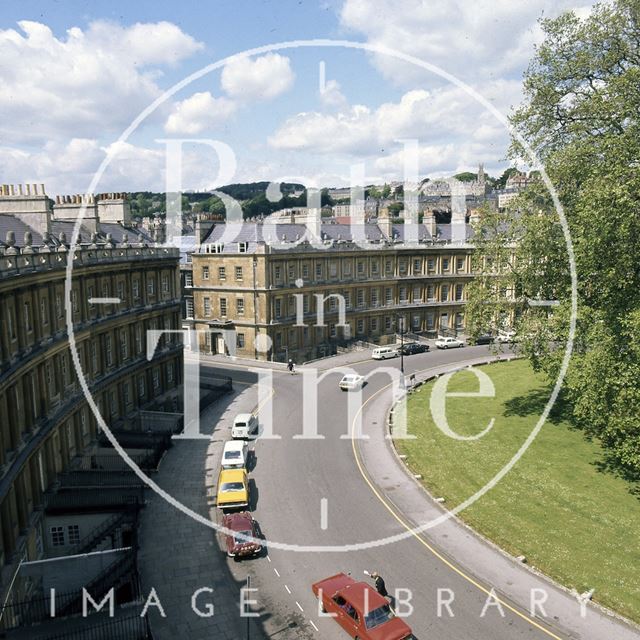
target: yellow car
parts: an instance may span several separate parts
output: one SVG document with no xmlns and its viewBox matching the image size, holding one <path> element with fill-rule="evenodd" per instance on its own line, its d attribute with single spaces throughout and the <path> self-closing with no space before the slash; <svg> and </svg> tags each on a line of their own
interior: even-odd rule
<svg viewBox="0 0 640 640">
<path fill-rule="evenodd" d="M 247 507 L 249 503 L 249 487 L 246 470 L 243 467 L 238 469 L 222 469 L 219 475 L 217 490 L 217 507 L 221 509 L 230 509 L 234 508 Z"/>
</svg>

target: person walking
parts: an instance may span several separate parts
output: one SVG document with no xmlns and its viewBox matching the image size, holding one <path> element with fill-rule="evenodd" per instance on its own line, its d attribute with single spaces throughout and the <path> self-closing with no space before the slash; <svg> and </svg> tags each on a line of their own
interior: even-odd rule
<svg viewBox="0 0 640 640">
<path fill-rule="evenodd" d="M 383 597 L 389 600 L 392 610 L 395 605 L 395 601 L 394 597 L 389 594 L 386 588 L 385 582 L 378 572 L 372 571 L 369 575 L 374 581 L 374 585 L 377 592 Z"/>
<path fill-rule="evenodd" d="M 295 373 L 294 372 L 294 364 L 292 359 L 289 359 L 287 366 L 288 369 L 291 374 Z"/>
</svg>

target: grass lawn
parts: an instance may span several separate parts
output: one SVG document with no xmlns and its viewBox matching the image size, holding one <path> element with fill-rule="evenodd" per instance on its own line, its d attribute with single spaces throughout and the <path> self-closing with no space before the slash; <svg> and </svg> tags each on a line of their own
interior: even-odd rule
<svg viewBox="0 0 640 640">
<path fill-rule="evenodd" d="M 528 562 L 564 585 L 582 592 L 594 587 L 594 600 L 640 623 L 640 498 L 630 492 L 634 488 L 623 480 L 599 469 L 604 453 L 597 443 L 587 441 L 565 416 L 548 420 L 536 439 L 508 475 L 494 488 L 460 514 L 463 520 L 513 555 L 525 554 Z M 435 425 L 430 413 L 430 395 L 433 383 L 426 384 L 410 396 L 408 428 L 418 439 L 396 441 L 398 452 L 406 454 L 411 472 L 422 474 L 424 485 L 435 495 L 444 497 L 451 509 L 481 488 L 514 454 L 534 427 L 549 396 L 548 388 L 541 376 L 535 375 L 526 361 L 518 360 L 483 366 L 496 388 L 496 397 L 447 397 L 446 414 L 450 428 L 461 435 L 468 436 L 481 432 L 495 416 L 495 425 L 487 435 L 477 441 L 461 441 L 448 437 Z M 447 392 L 477 391 L 479 383 L 474 374 L 462 371 L 451 378 Z"/>
</svg>

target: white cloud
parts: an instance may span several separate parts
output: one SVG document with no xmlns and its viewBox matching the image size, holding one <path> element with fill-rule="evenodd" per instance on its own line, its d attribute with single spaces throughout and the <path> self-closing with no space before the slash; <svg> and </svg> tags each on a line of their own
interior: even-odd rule
<svg viewBox="0 0 640 640">
<path fill-rule="evenodd" d="M 337 108 L 344 109 L 348 104 L 346 99 L 341 90 L 340 84 L 336 80 L 332 79 L 327 81 L 324 87 L 319 92 L 321 102 L 325 107 L 332 108 Z"/>
<path fill-rule="evenodd" d="M 199 92 L 180 102 L 175 103 L 173 112 L 168 118 L 164 126 L 166 133 L 176 134 L 194 135 L 208 129 L 214 128 L 227 119 L 233 114 L 236 108 L 236 103 L 224 97 L 216 98 L 209 92 Z"/>
<path fill-rule="evenodd" d="M 47 25 L 30 21 L 20 21 L 20 31 L 10 29 L 0 31 L 0 82 L 3 88 L 0 94 L 0 110 L 3 115 L 0 125 L 0 135 L 4 141 L 24 143 L 69 139 L 73 137 L 95 138 L 125 128 L 137 114 L 162 92 L 156 82 L 162 66 L 173 65 L 201 49 L 202 45 L 171 23 L 137 24 L 127 27 L 103 21 L 92 22 L 84 31 L 77 27 L 70 28 L 63 37 L 57 37 Z"/>
<path fill-rule="evenodd" d="M 221 75 L 221 86 L 229 96 L 243 101 L 255 99 L 268 100 L 273 98 L 288 90 L 293 84 L 295 76 L 292 70 L 289 58 L 276 53 L 270 53 L 254 59 L 246 58 L 237 58 L 229 62 L 224 68 Z"/>
<path fill-rule="evenodd" d="M 399 3 L 394 0 L 345 0 L 340 12 L 341 25 L 366 37 L 367 43 L 381 45 L 413 55 L 458 76 L 467 81 L 483 78 L 495 78 L 505 74 L 521 73 L 533 53 L 534 44 L 540 41 L 541 32 L 536 22 L 543 14 L 547 17 L 554 16 L 566 10 L 575 9 L 581 16 L 589 9 L 573 0 L 534 0 L 516 3 L 512 0 L 477 0 L 473 3 L 464 3 L 457 0 L 405 0 Z M 384 55 L 374 54 L 373 61 L 388 79 L 401 83 L 426 78 L 425 73 L 412 65 Z"/>
</svg>

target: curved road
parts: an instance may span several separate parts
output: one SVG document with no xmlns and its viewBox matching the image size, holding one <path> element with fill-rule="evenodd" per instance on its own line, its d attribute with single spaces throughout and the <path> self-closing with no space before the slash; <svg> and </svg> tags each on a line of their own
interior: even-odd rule
<svg viewBox="0 0 640 640">
<path fill-rule="evenodd" d="M 335 622 L 319 616 L 317 602 L 310 590 L 313 582 L 341 571 L 365 580 L 363 569 L 377 569 L 385 578 L 389 591 L 397 588 L 410 589 L 413 612 L 406 618 L 417 638 L 493 640 L 599 638 L 604 636 L 579 633 L 563 627 L 559 621 L 534 619 L 502 593 L 497 593 L 506 606 L 503 617 L 496 606 L 489 606 L 481 617 L 488 595 L 477 586 L 483 581 L 458 570 L 455 558 L 439 557 L 429 550 L 434 537 L 430 531 L 418 537 L 410 536 L 391 544 L 349 551 L 304 552 L 269 548 L 268 557 L 231 565 L 235 576 L 241 579 L 250 573 L 270 638 L 315 638 L 344 640 L 347 636 Z M 292 437 L 302 433 L 303 397 L 303 376 L 277 372 L 273 372 L 273 430 L 280 440 L 258 440 L 255 444 L 255 467 L 250 471 L 257 490 L 253 512 L 268 539 L 293 545 L 326 546 L 352 545 L 406 533 L 405 528 L 373 490 L 357 463 L 351 438 L 344 437 L 349 431 L 348 395 L 337 388 L 340 372 L 329 373 L 317 384 L 318 410 L 318 431 L 325 439 L 304 440 Z M 388 376 L 374 373 L 363 391 L 363 432 L 380 438 L 384 430 L 382 408 L 392 402 Z M 466 347 L 460 350 L 431 352 L 405 358 L 405 374 L 489 356 L 487 347 Z M 365 375 L 381 365 L 399 367 L 398 359 L 378 363 L 371 360 L 349 366 Z M 203 373 L 219 368 L 239 380 L 251 381 L 254 376 L 238 368 L 206 365 Z M 442 606 L 438 615 L 438 589 L 445 600 L 456 594 L 450 610 Z M 395 486 L 385 486 L 384 493 L 391 496 Z"/>
</svg>

